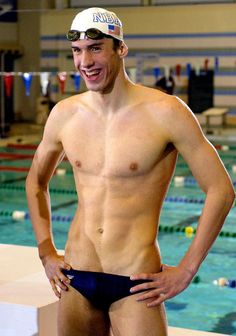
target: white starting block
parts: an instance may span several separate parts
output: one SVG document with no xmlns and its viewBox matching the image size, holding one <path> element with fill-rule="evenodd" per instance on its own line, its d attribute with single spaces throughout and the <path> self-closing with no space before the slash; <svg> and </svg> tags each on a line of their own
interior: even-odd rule
<svg viewBox="0 0 236 336">
<path fill-rule="evenodd" d="M 186 329 L 178 328 L 168 327 L 168 336 L 230 336 L 226 334 L 224 334 L 214 333 L 201 331 L 197 330 Z"/>
<path fill-rule="evenodd" d="M 9 336 L 23 335 L 28 336 L 36 335 L 41 336 L 57 336 L 56 326 L 57 310 L 57 299 L 51 288 L 38 256 L 37 248 L 9 245 L 0 245 L 0 262 L 1 266 L 0 271 L 0 335 Z"/>
<path fill-rule="evenodd" d="M 212 107 L 202 112 L 202 116 L 203 114 L 206 118 L 206 130 L 210 130 L 209 129 L 211 125 L 210 122 L 211 118 L 220 118 L 221 121 L 220 125 L 221 127 L 225 127 L 226 125 L 226 115 L 229 109 L 227 108 L 222 108 Z"/>
</svg>

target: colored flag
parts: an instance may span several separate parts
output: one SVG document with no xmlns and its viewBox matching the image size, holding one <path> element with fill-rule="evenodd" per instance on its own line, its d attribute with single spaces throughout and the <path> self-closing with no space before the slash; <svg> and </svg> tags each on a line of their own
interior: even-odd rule
<svg viewBox="0 0 236 336">
<path fill-rule="evenodd" d="M 216 56 L 214 61 L 215 71 L 218 71 L 219 69 L 219 57 Z"/>
<path fill-rule="evenodd" d="M 32 75 L 33 77 L 32 73 L 23 73 L 23 80 L 26 92 L 26 96 L 30 96 L 30 90 L 32 79 Z"/>
<path fill-rule="evenodd" d="M 42 90 L 43 95 L 45 96 L 47 95 L 47 91 L 49 82 L 49 77 L 50 73 L 48 72 L 44 72 L 40 73 L 40 82 Z"/>
<path fill-rule="evenodd" d="M 190 77 L 191 69 L 191 65 L 192 64 L 188 63 L 186 65 L 186 72 L 188 79 Z"/>
<path fill-rule="evenodd" d="M 75 90 L 78 92 L 80 88 L 80 80 L 81 78 L 79 73 L 78 72 L 74 74 L 74 80 Z"/>
<path fill-rule="evenodd" d="M 109 23 L 108 28 L 108 32 L 109 34 L 120 35 L 120 27 L 115 25 L 110 25 Z"/>
<path fill-rule="evenodd" d="M 181 74 L 182 66 L 181 64 L 176 64 L 176 76 L 179 78 Z"/>
<path fill-rule="evenodd" d="M 154 70 L 154 75 L 156 79 L 159 77 L 160 73 L 160 68 L 159 67 L 155 67 Z"/>
<path fill-rule="evenodd" d="M 7 97 L 11 97 L 13 84 L 13 75 L 9 73 L 9 75 L 7 72 L 4 76 L 4 82 L 5 86 L 6 94 Z"/>
<path fill-rule="evenodd" d="M 61 94 L 64 94 L 65 86 L 66 76 L 67 76 L 66 72 L 60 72 L 59 74 L 58 72 L 58 77 L 60 85 L 60 88 Z"/>
</svg>

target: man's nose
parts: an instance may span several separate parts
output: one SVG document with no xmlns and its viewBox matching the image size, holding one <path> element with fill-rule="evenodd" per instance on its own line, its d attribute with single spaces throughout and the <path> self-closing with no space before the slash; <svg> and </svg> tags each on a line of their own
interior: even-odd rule
<svg viewBox="0 0 236 336">
<path fill-rule="evenodd" d="M 87 68 L 93 65 L 94 61 L 92 56 L 90 52 L 88 51 L 83 51 L 81 57 L 81 64 L 80 64 L 82 68 Z"/>
</svg>

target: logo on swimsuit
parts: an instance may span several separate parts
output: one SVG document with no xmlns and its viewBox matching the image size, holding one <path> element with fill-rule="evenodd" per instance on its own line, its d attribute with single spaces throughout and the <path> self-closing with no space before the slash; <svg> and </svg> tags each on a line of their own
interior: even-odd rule
<svg viewBox="0 0 236 336">
<path fill-rule="evenodd" d="M 71 280 L 75 277 L 72 275 L 67 275 L 67 277 Z"/>
</svg>

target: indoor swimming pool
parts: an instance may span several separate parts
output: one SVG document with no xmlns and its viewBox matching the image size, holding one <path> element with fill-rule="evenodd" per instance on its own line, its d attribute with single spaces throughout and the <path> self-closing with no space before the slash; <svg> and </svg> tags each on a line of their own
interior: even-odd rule
<svg viewBox="0 0 236 336">
<path fill-rule="evenodd" d="M 166 302 L 168 321 L 170 326 L 180 327 L 199 330 L 212 331 L 236 336 L 236 314 L 235 310 L 236 294 L 236 289 L 228 286 L 221 287 L 213 284 L 214 280 L 221 278 L 236 280 L 235 264 L 236 260 L 236 207 L 233 207 L 219 237 L 198 272 L 197 276 L 188 289 L 176 297 Z M 24 189 L 25 179 L 34 151 L 34 147 L 20 146 L 0 148 L 0 236 L 0 244 L 12 244 L 28 246 L 36 246 L 29 218 Z M 185 227 L 196 228 L 204 200 L 204 195 L 198 187 L 183 159 L 179 158 L 175 176 L 182 179 L 174 179 L 171 185 L 163 207 L 160 223 L 160 230 L 158 238 L 164 263 L 172 265 L 178 264 L 188 247 L 194 235 L 185 235 Z M 69 226 L 77 205 L 77 201 L 71 169 L 65 160 L 60 166 L 60 170 L 53 178 L 50 184 L 54 235 L 57 248 L 63 249 L 66 241 Z M 236 147 L 218 146 L 219 153 L 234 182 L 236 178 L 236 174 L 233 168 L 236 164 Z"/>
</svg>

